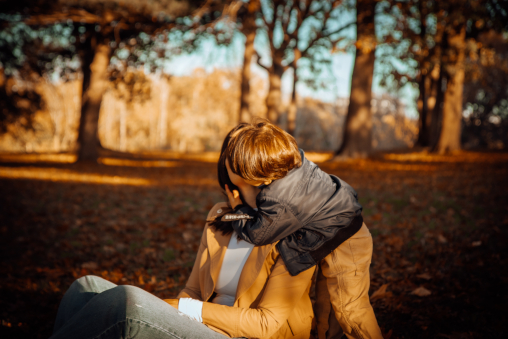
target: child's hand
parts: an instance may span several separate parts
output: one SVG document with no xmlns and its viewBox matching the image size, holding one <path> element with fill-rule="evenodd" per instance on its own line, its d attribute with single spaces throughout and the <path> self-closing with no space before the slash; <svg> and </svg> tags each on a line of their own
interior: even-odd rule
<svg viewBox="0 0 508 339">
<path fill-rule="evenodd" d="M 226 191 L 230 204 L 232 208 L 235 208 L 237 205 L 242 204 L 242 200 L 240 198 L 240 193 L 236 190 L 234 190 L 231 192 L 227 184 L 225 186 Z"/>
</svg>

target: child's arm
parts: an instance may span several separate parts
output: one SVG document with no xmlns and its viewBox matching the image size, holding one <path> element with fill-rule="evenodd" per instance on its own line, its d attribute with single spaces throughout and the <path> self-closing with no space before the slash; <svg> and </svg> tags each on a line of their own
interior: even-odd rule
<svg viewBox="0 0 508 339">
<path fill-rule="evenodd" d="M 226 184 L 225 190 L 231 206 L 238 215 L 249 215 L 250 219 L 241 219 L 231 221 L 234 229 L 241 238 L 255 245 L 264 245 L 272 243 L 282 239 L 300 228 L 300 224 L 295 217 L 278 203 L 263 203 L 262 209 L 257 211 L 253 208 L 257 207 L 255 198 L 258 192 L 255 187 L 250 186 L 242 190 L 242 196 L 246 203 L 244 205 L 237 190 L 231 191 Z M 248 189 L 252 187 L 252 191 Z"/>
<path fill-rule="evenodd" d="M 257 211 L 247 204 L 243 204 L 238 196 L 238 200 L 235 204 L 230 198 L 231 205 L 234 206 L 235 213 L 244 216 L 230 219 L 233 227 L 239 236 L 243 239 L 255 245 L 266 245 L 281 240 L 290 235 L 297 241 L 302 235 L 292 234 L 302 228 L 307 221 L 303 220 L 301 221 L 295 217 L 291 210 L 276 200 L 268 198 L 261 201 L 257 200 L 259 210 Z M 361 215 L 362 207 L 358 202 L 356 192 L 346 183 L 337 178 L 335 180 L 339 186 L 334 199 L 330 199 L 327 209 L 334 212 L 323 216 L 325 219 L 313 219 L 315 223 L 320 224 L 323 229 L 330 227 L 346 228 L 350 226 L 354 218 Z"/>
</svg>

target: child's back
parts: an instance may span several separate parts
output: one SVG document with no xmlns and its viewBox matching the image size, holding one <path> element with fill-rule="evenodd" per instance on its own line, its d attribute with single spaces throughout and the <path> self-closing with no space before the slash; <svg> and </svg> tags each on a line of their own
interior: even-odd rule
<svg viewBox="0 0 508 339">
<path fill-rule="evenodd" d="M 317 165 L 305 158 L 303 150 L 301 151 L 302 165 L 292 170 L 283 178 L 276 180 L 261 190 L 256 199 L 258 209 L 257 213 L 248 205 L 239 206 L 236 212 L 252 215 L 255 219 L 246 219 L 234 222 L 233 227 L 242 238 L 256 245 L 262 245 L 281 240 L 278 245 L 279 250 L 291 274 L 295 275 L 313 266 L 327 255 L 341 243 L 359 230 L 362 224 L 361 219 L 362 206 L 357 201 L 356 192 L 346 183 L 337 177 L 323 172 Z M 318 256 L 318 250 L 327 242 L 335 239 L 333 246 L 325 255 Z M 341 231 L 341 241 L 334 237 Z M 357 222 L 352 223 L 355 217 Z"/>
</svg>

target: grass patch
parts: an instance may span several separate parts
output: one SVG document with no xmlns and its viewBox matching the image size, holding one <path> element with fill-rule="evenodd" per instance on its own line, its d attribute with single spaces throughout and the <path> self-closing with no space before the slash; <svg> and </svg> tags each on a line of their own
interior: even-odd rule
<svg viewBox="0 0 508 339">
<path fill-rule="evenodd" d="M 164 262 L 169 262 L 175 259 L 176 257 L 173 249 L 169 248 L 167 248 L 164 252 L 163 256 L 162 258 Z"/>
<path fill-rule="evenodd" d="M 370 232 L 373 238 L 377 237 L 380 233 L 381 235 L 381 231 L 378 229 L 370 229 Z"/>
<path fill-rule="evenodd" d="M 72 228 L 67 232 L 67 235 L 68 237 L 72 237 L 76 236 L 79 232 L 79 228 Z"/>
<path fill-rule="evenodd" d="M 79 241 L 71 241 L 70 244 L 72 247 L 77 248 L 81 248 L 83 246 L 81 242 Z"/>
<path fill-rule="evenodd" d="M 362 212 L 363 216 L 371 216 L 373 214 L 373 210 L 369 208 L 367 209 L 364 208 Z"/>
<path fill-rule="evenodd" d="M 130 248 L 131 253 L 133 253 L 142 246 L 139 243 L 135 242 L 131 242 L 129 246 Z"/>
<path fill-rule="evenodd" d="M 398 198 L 394 199 L 390 199 L 388 202 L 392 204 L 395 208 L 395 209 L 399 210 L 403 209 L 409 205 L 409 201 L 406 199 L 401 199 Z"/>
<path fill-rule="evenodd" d="M 427 227 L 429 228 L 427 229 L 434 230 L 436 228 L 437 224 L 435 220 L 433 219 L 431 219 L 430 222 L 429 222 Z"/>
</svg>

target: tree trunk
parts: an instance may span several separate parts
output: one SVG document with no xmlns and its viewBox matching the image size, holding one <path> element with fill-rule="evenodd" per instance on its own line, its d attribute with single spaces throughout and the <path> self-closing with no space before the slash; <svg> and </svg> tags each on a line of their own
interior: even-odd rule
<svg viewBox="0 0 508 339">
<path fill-rule="evenodd" d="M 165 147 L 167 143 L 167 137 L 168 115 L 168 103 L 169 91 L 168 78 L 162 76 L 160 80 L 161 87 L 160 110 L 159 122 L 158 131 L 158 147 L 161 148 Z"/>
<path fill-rule="evenodd" d="M 343 142 L 336 154 L 344 157 L 365 157 L 372 151 L 372 114 L 371 110 L 372 84 L 375 56 L 375 43 L 374 14 L 376 1 L 370 0 L 357 0 L 357 37 L 355 62 L 352 77 L 350 101 L 347 115 L 345 125 Z"/>
<path fill-rule="evenodd" d="M 429 145 L 431 150 L 434 150 L 436 147 L 441 129 L 442 117 L 443 104 L 444 96 L 444 91 L 446 87 L 446 79 L 444 76 L 444 72 L 440 71 L 435 87 L 436 91 L 434 108 L 429 112 L 431 113 L 429 133 Z"/>
<path fill-rule="evenodd" d="M 108 44 L 97 44 L 93 50 L 95 53 L 91 52 L 86 54 L 83 59 L 83 80 L 82 101 L 80 122 L 78 139 L 79 147 L 78 161 L 96 161 L 98 157 L 98 148 L 100 144 L 98 136 L 98 121 L 100 108 L 103 96 L 107 83 L 107 68 L 109 64 L 111 50 Z M 92 48 L 95 46 L 92 40 Z"/>
<path fill-rule="evenodd" d="M 250 101 L 251 97 L 250 93 L 251 65 L 252 58 L 255 52 L 254 43 L 256 35 L 255 17 L 253 15 L 249 15 L 245 20 L 243 32 L 246 37 L 243 64 L 241 74 L 241 86 L 240 103 L 239 122 L 250 122 L 252 118 L 252 115 L 250 111 Z"/>
<path fill-rule="evenodd" d="M 114 130 L 114 126 L 116 121 L 117 115 L 115 103 L 109 95 L 104 101 L 105 108 L 104 125 L 105 132 L 104 135 L 104 140 L 103 140 L 105 148 L 113 148 L 116 143 L 115 136 L 112 131 Z"/>
<path fill-rule="evenodd" d="M 438 117 L 440 116 L 440 109 L 443 99 L 442 94 L 437 91 L 441 91 L 443 80 L 441 76 L 440 68 L 439 64 L 436 64 L 428 76 L 426 76 L 425 85 L 425 93 L 426 113 L 420 115 L 419 124 L 424 124 L 422 129 L 419 131 L 418 140 L 415 145 L 423 147 L 428 147 L 435 145 L 437 137 L 434 130 L 438 121 Z"/>
<path fill-rule="evenodd" d="M 434 151 L 441 154 L 461 149 L 460 139 L 461 137 L 461 130 L 463 103 L 463 89 L 465 73 L 464 69 L 465 51 L 465 25 L 459 31 L 448 35 L 448 42 L 449 46 L 456 58 L 454 65 L 449 67 L 449 74 L 446 88 L 444 95 L 442 117 L 442 122 L 438 141 Z"/>
<path fill-rule="evenodd" d="M 274 124 L 277 123 L 281 110 L 281 80 L 284 70 L 283 68 L 275 64 L 273 66 L 273 72 L 269 72 L 268 76 L 269 78 L 269 86 L 268 93 L 266 99 L 267 115 L 267 119 Z"/>
<path fill-rule="evenodd" d="M 296 90 L 296 85 L 298 81 L 297 69 L 297 65 L 299 58 L 300 60 L 300 55 L 299 50 L 295 49 L 295 59 L 293 63 L 294 64 L 293 69 L 293 79 L 292 94 L 290 103 L 288 111 L 287 128 L 287 132 L 293 136 L 295 136 L 296 123 L 297 113 Z"/>
<path fill-rule="evenodd" d="M 428 105 L 429 85 L 428 87 L 429 79 L 429 74 L 427 74 L 427 70 L 423 62 L 420 62 L 420 78 L 418 82 L 419 90 L 419 96 L 417 104 L 419 112 L 419 130 L 417 139 L 415 146 L 425 147 L 428 146 L 429 138 L 428 139 L 429 134 L 427 122 L 429 113 Z M 425 42 L 425 36 L 427 32 L 426 15 L 424 5 L 422 1 L 418 1 L 418 5 L 420 16 L 420 39 Z"/>
<path fill-rule="evenodd" d="M 119 102 L 120 107 L 119 122 L 119 148 L 121 152 L 126 152 L 127 148 L 127 106 L 123 100 Z"/>
<path fill-rule="evenodd" d="M 418 146 L 424 147 L 428 146 L 428 130 L 427 121 L 428 109 L 427 90 L 426 86 L 428 81 L 427 76 L 423 74 L 420 74 L 420 78 L 418 83 L 419 89 L 419 97 L 417 102 L 419 113 L 419 119 L 418 124 L 419 129 L 418 136 L 416 144 Z"/>
</svg>

